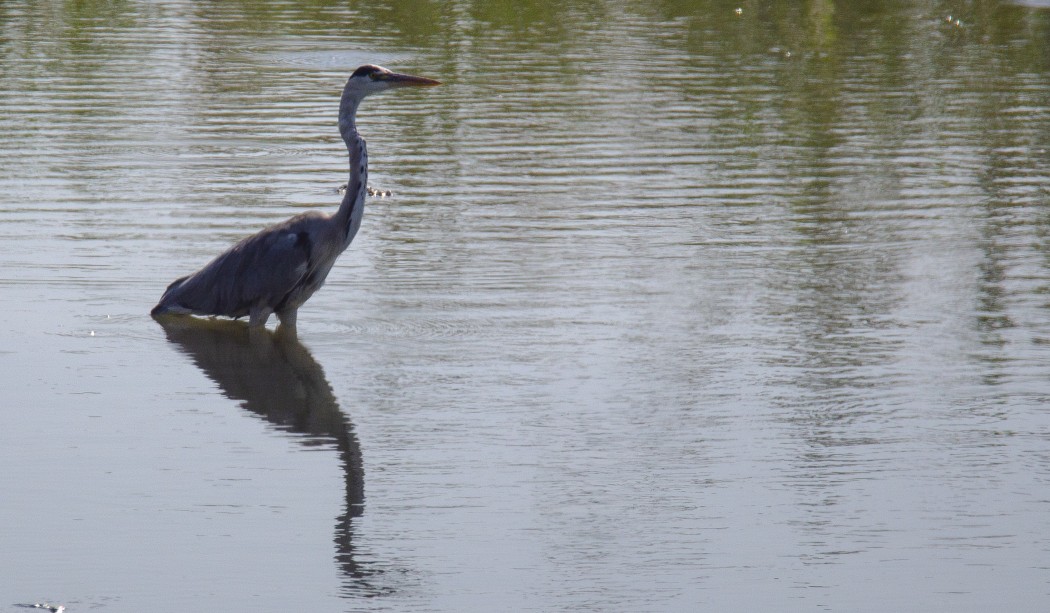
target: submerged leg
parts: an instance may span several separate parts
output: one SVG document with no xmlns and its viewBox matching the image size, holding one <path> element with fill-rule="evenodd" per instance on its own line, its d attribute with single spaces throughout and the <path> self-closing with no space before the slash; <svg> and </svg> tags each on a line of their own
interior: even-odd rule
<svg viewBox="0 0 1050 613">
<path fill-rule="evenodd" d="M 276 313 L 277 316 L 281 323 L 281 327 L 291 331 L 296 330 L 297 314 L 297 308 L 286 308 Z"/>
<path fill-rule="evenodd" d="M 273 311 L 271 308 L 263 306 L 258 306 L 251 309 L 249 315 L 249 327 L 253 327 L 265 326 L 266 322 Z"/>
</svg>

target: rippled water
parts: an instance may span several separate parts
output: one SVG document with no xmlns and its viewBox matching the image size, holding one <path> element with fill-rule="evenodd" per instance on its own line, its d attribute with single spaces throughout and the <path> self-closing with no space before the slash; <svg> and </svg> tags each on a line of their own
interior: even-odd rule
<svg viewBox="0 0 1050 613">
<path fill-rule="evenodd" d="M 0 364 L 6 395 L 0 444 L 0 610 L 46 601 L 77 610 L 693 611 L 697 610 L 1044 611 L 1050 599 L 1050 77 L 1050 12 L 1038 2 L 782 2 L 641 4 L 609 2 L 405 3 L 160 2 L 0 3 Z M 269 335 L 250 339 L 240 324 L 176 322 L 162 327 L 147 316 L 164 287 L 248 233 L 306 209 L 335 209 L 346 156 L 334 124 L 340 88 L 350 70 L 367 61 L 442 79 L 444 87 L 369 98 L 358 121 L 369 143 L 372 185 L 393 195 L 371 200 L 361 232 L 318 294 L 300 311 L 298 340 Z"/>
</svg>

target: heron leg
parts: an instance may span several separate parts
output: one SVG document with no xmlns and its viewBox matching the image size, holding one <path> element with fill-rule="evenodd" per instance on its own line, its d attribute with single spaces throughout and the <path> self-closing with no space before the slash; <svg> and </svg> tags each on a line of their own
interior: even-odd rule
<svg viewBox="0 0 1050 613">
<path fill-rule="evenodd" d="M 276 314 L 281 323 L 281 327 L 294 331 L 296 329 L 297 315 L 297 308 L 293 307 L 290 307 L 276 312 Z"/>
<path fill-rule="evenodd" d="M 265 326 L 266 322 L 273 311 L 271 308 L 264 306 L 257 306 L 252 308 L 249 313 L 249 320 L 248 325 L 253 328 L 256 327 Z"/>
</svg>

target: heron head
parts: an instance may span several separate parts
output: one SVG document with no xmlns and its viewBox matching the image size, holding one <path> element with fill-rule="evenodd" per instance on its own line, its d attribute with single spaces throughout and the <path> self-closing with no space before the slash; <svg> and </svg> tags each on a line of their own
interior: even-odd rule
<svg viewBox="0 0 1050 613">
<path fill-rule="evenodd" d="M 427 78 L 393 72 L 383 67 L 369 64 L 358 67 L 347 81 L 347 89 L 351 89 L 358 91 L 363 96 L 394 88 L 416 86 L 429 86 L 440 85 L 439 81 Z"/>
</svg>

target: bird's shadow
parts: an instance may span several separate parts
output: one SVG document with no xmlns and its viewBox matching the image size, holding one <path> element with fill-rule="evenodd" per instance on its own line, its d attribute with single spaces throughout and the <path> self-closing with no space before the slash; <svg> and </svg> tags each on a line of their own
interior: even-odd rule
<svg viewBox="0 0 1050 613">
<path fill-rule="evenodd" d="M 342 572 L 346 596 L 374 596 L 389 592 L 372 584 L 378 573 L 355 560 L 353 540 L 353 519 L 362 515 L 364 499 L 364 478 L 361 449 L 351 423 L 340 408 L 321 367 L 291 330 L 272 332 L 264 328 L 251 329 L 243 322 L 182 317 L 157 318 L 170 342 L 190 358 L 229 398 L 240 402 L 244 409 L 285 431 L 297 434 L 294 440 L 304 446 L 334 445 L 338 451 L 344 475 L 345 495 L 345 511 L 336 520 L 335 532 L 336 562 Z"/>
</svg>

